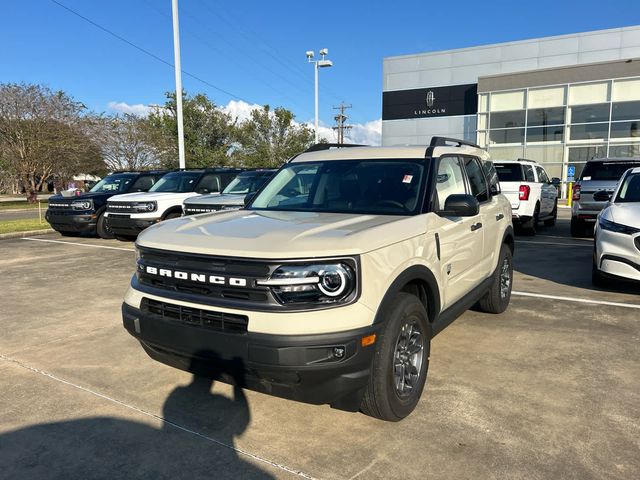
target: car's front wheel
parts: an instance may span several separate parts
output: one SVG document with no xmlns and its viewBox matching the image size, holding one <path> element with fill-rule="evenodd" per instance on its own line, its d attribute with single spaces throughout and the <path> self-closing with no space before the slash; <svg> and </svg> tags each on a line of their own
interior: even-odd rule
<svg viewBox="0 0 640 480">
<path fill-rule="evenodd" d="M 421 396 L 426 380 L 430 353 L 431 327 L 425 307 L 417 297 L 408 293 L 399 293 L 389 311 L 384 329 L 379 336 L 369 381 L 362 402 L 361 409 L 365 414 L 387 421 L 398 421 L 409 415 L 415 408 Z"/>
<path fill-rule="evenodd" d="M 114 235 L 111 229 L 108 224 L 108 221 L 104 214 L 100 214 L 97 221 L 96 226 L 96 231 L 99 237 L 103 239 L 113 239 Z"/>
</svg>

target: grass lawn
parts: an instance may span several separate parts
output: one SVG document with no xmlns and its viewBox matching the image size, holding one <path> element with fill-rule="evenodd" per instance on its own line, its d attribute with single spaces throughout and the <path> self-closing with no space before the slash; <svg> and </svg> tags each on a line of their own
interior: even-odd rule
<svg viewBox="0 0 640 480">
<path fill-rule="evenodd" d="M 44 219 L 41 224 L 38 218 L 33 219 L 22 219 L 16 220 L 0 221 L 0 234 L 25 231 L 45 229 L 51 228 L 49 224 Z"/>
<path fill-rule="evenodd" d="M 38 209 L 38 203 L 29 203 L 26 201 L 7 201 L 5 202 L 0 202 L 0 211 L 4 210 L 17 209 Z M 41 200 L 41 206 L 43 210 L 46 210 L 48 204 L 46 200 L 44 201 Z"/>
</svg>

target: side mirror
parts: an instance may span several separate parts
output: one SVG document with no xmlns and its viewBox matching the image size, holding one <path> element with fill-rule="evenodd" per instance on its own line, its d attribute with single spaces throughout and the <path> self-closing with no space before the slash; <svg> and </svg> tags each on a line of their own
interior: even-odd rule
<svg viewBox="0 0 640 480">
<path fill-rule="evenodd" d="M 558 186 L 561 184 L 561 179 L 557 177 L 553 177 L 551 180 L 551 183 L 555 186 L 557 187 Z"/>
<path fill-rule="evenodd" d="M 437 213 L 444 216 L 468 217 L 477 215 L 479 212 L 479 202 L 473 195 L 463 194 L 453 194 L 446 198 L 444 209 Z"/>
<path fill-rule="evenodd" d="M 601 202 L 605 201 L 605 202 L 610 200 L 612 195 L 612 194 L 603 190 L 601 190 L 594 193 L 593 196 L 594 201 Z"/>
<path fill-rule="evenodd" d="M 244 207 L 248 206 L 251 203 L 255 196 L 255 191 L 254 193 L 250 193 L 245 196 L 244 199 L 243 204 L 244 202 Z"/>
</svg>

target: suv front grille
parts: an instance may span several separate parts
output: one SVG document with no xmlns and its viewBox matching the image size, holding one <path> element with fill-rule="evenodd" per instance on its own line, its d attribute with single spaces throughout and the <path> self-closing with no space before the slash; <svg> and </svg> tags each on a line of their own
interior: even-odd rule
<svg viewBox="0 0 640 480">
<path fill-rule="evenodd" d="M 135 213 L 135 211 L 132 204 L 128 202 L 108 202 L 107 209 L 108 213 Z"/>
<path fill-rule="evenodd" d="M 71 202 L 57 201 L 53 201 L 55 202 L 49 202 L 48 204 L 48 208 L 54 210 L 67 210 L 71 209 Z"/>
<path fill-rule="evenodd" d="M 141 311 L 148 314 L 159 317 L 165 320 L 177 321 L 184 324 L 203 327 L 209 329 L 229 333 L 238 333 L 242 334 L 247 332 L 248 318 L 246 315 L 241 315 L 205 310 L 167 303 L 146 298 L 143 298 L 141 304 Z"/>
<path fill-rule="evenodd" d="M 207 213 L 220 210 L 222 206 L 216 205 L 204 205 L 188 204 L 184 204 L 183 210 L 185 215 L 192 215 L 196 214 Z"/>
</svg>

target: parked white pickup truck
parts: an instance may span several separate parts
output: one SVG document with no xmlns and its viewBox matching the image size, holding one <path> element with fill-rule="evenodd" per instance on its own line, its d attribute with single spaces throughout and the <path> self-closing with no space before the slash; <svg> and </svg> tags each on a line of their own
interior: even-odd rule
<svg viewBox="0 0 640 480">
<path fill-rule="evenodd" d="M 542 220 L 546 226 L 555 225 L 557 217 L 557 205 L 558 193 L 557 186 L 561 180 L 557 178 L 550 180 L 544 168 L 535 161 L 523 159 L 512 161 L 495 160 L 494 164 L 500 181 L 501 191 L 510 201 L 512 208 L 512 214 L 514 226 L 531 235 L 535 235 L 537 224 Z"/>
</svg>

